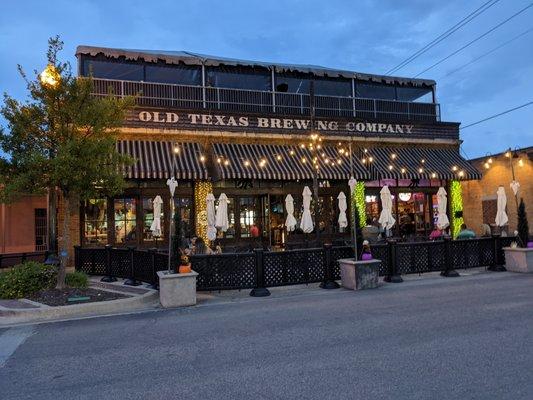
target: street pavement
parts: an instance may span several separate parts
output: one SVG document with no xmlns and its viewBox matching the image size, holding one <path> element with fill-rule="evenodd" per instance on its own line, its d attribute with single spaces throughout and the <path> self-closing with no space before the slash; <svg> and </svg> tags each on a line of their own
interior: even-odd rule
<svg viewBox="0 0 533 400">
<path fill-rule="evenodd" d="M 136 314 L 0 329 L 0 396 L 1 400 L 22 399 L 394 399 L 533 399 L 533 275 L 505 273 L 488 273 L 458 278 L 433 278 L 386 285 L 374 290 L 353 292 L 342 289 L 328 291 L 312 288 L 295 295 L 240 299 L 177 310 L 155 311 Z"/>
</svg>

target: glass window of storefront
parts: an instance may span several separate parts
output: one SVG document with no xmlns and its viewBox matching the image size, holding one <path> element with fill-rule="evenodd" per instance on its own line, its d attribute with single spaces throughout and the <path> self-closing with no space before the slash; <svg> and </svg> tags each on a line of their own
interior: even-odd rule
<svg viewBox="0 0 533 400">
<path fill-rule="evenodd" d="M 190 238 L 195 235 L 192 222 L 192 197 L 174 197 L 175 213 L 175 222 L 177 226 L 176 230 L 180 232 L 176 232 L 180 237 L 185 239 Z"/>
<path fill-rule="evenodd" d="M 84 223 L 84 231 L 83 229 L 84 241 L 87 244 L 107 244 L 108 233 L 107 224 L 107 199 L 92 199 L 85 202 L 83 209 Z"/>
<path fill-rule="evenodd" d="M 115 242 L 118 244 L 131 242 L 135 242 L 137 240 L 136 231 L 137 219 L 136 221 L 137 212 L 136 207 L 137 203 L 136 198 L 122 198 L 114 200 L 114 215 L 115 237 Z"/>
<path fill-rule="evenodd" d="M 143 225 L 143 242 L 154 242 L 155 240 L 151 230 L 150 230 L 154 217 L 153 198 L 143 197 L 142 199 Z M 164 213 L 162 209 L 161 216 L 161 236 L 156 239 L 159 240 L 163 240 L 165 235 Z"/>
</svg>

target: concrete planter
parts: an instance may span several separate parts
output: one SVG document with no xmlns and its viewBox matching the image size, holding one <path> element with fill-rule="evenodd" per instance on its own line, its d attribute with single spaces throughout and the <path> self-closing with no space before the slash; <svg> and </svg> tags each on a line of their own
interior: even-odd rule
<svg viewBox="0 0 533 400">
<path fill-rule="evenodd" d="M 505 254 L 505 258 L 506 264 L 505 266 L 508 271 L 526 273 L 533 273 L 533 248 L 518 248 L 505 247 L 503 249 Z"/>
<path fill-rule="evenodd" d="M 168 274 L 167 271 L 158 271 L 157 274 L 159 278 L 159 295 L 161 305 L 165 308 L 170 308 L 195 305 L 196 303 L 196 281 L 198 274 L 194 271 L 187 273 L 174 273 Z"/>
<path fill-rule="evenodd" d="M 382 261 L 379 260 L 355 261 L 354 259 L 340 259 L 338 261 L 340 266 L 342 286 L 347 289 L 356 290 L 369 289 L 378 287 L 379 268 Z"/>
</svg>

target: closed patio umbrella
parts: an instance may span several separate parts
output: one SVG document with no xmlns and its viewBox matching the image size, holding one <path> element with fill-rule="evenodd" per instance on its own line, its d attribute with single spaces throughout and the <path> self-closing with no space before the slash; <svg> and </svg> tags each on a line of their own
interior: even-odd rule
<svg viewBox="0 0 533 400">
<path fill-rule="evenodd" d="M 285 223 L 286 228 L 288 232 L 294 231 L 296 227 L 297 223 L 297 222 L 294 216 L 294 202 L 293 197 L 289 194 L 288 194 L 285 199 L 285 204 L 287 215 L 287 217 Z"/>
<path fill-rule="evenodd" d="M 499 186 L 497 190 L 497 211 L 496 215 L 495 222 L 497 226 L 502 227 L 508 223 L 508 217 L 505 210 L 507 201 L 505 190 L 503 186 Z"/>
<path fill-rule="evenodd" d="M 396 221 L 392 215 L 392 199 L 390 191 L 388 186 L 384 186 L 380 191 L 380 195 L 382 206 L 382 210 L 380 215 L 379 222 L 383 228 L 387 230 L 391 229 L 394 225 Z"/>
<path fill-rule="evenodd" d="M 207 209 L 207 238 L 212 241 L 216 239 L 215 216 L 215 205 L 214 207 L 215 199 L 213 193 L 209 193 L 206 197 Z"/>
<path fill-rule="evenodd" d="M 215 224 L 216 228 L 219 228 L 222 232 L 226 232 L 229 226 L 227 208 L 229 201 L 226 195 L 223 192 L 219 197 L 219 202 L 215 217 Z"/>
<path fill-rule="evenodd" d="M 314 227 L 313 222 L 310 211 L 310 207 L 311 199 L 312 194 L 308 186 L 305 186 L 303 192 L 303 203 L 304 209 L 300 223 L 300 227 L 304 233 L 311 233 Z"/>
<path fill-rule="evenodd" d="M 340 228 L 346 228 L 348 224 L 347 215 L 346 216 L 347 205 L 345 193 L 341 191 L 337 197 L 338 201 L 339 212 L 338 223 Z"/>
<path fill-rule="evenodd" d="M 446 213 L 447 203 L 447 194 L 444 188 L 440 187 L 437 193 L 438 212 L 436 225 L 438 229 L 443 230 L 449 226 L 449 220 Z"/>
<path fill-rule="evenodd" d="M 160 237 L 162 232 L 161 231 L 161 206 L 163 202 L 162 198 L 158 195 L 154 198 L 153 203 L 153 220 L 149 230 L 152 232 L 153 237 Z"/>
</svg>

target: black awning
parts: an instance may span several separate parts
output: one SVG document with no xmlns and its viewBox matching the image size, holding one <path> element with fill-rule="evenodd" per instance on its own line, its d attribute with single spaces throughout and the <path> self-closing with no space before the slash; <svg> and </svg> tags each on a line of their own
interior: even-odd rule
<svg viewBox="0 0 533 400">
<path fill-rule="evenodd" d="M 318 161 L 318 179 L 347 180 L 352 176 L 349 157 L 338 153 L 334 147 L 325 146 L 320 150 L 318 155 L 313 154 L 309 149 L 296 146 L 285 145 L 252 144 L 216 143 L 213 147 L 214 158 L 219 170 L 222 179 L 250 179 L 283 180 L 313 179 L 313 160 L 317 155 Z M 370 176 L 358 159 L 354 158 L 353 169 L 353 174 L 356 179 L 368 179 Z"/>
<path fill-rule="evenodd" d="M 459 149 L 455 147 L 439 147 L 415 145 L 409 147 L 369 147 L 365 153 L 364 149 L 359 150 L 360 158 L 364 161 L 367 168 L 376 177 L 384 179 L 461 179 L 465 180 L 482 179 L 479 171 L 459 154 Z"/>
<path fill-rule="evenodd" d="M 125 168 L 125 177 L 131 179 L 168 179 L 174 171 L 176 179 L 208 179 L 208 174 L 203 161 L 201 161 L 202 153 L 202 149 L 198 143 L 159 141 L 125 140 L 121 140 L 117 142 L 117 151 L 122 154 L 126 154 L 132 157 L 136 160 L 134 164 Z M 173 152 L 175 147 L 179 149 L 177 153 Z"/>
</svg>

